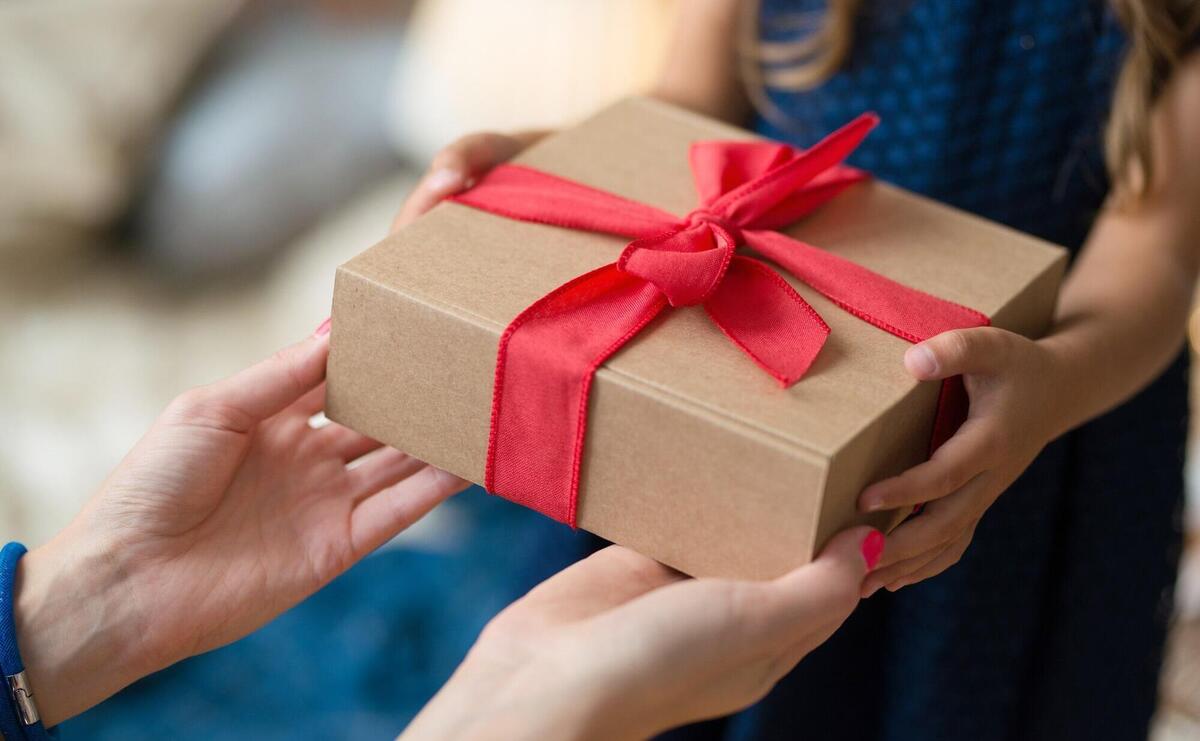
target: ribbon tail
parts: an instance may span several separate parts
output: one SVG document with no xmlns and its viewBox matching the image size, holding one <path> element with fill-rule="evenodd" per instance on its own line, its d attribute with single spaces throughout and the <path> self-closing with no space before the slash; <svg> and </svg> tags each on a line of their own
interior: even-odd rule
<svg viewBox="0 0 1200 741">
<path fill-rule="evenodd" d="M 591 382 L 598 367 L 658 315 L 667 304 L 661 292 L 647 282 L 619 271 L 615 265 L 608 265 L 571 280 L 524 310 L 506 329 L 499 342 L 485 480 L 487 490 L 575 527 L 580 473 Z"/>
<path fill-rule="evenodd" d="M 573 229 L 611 234 L 636 239 L 652 237 L 674 228 L 680 222 L 676 216 L 653 207 L 567 179 L 518 165 L 501 165 L 488 172 L 475 186 L 449 200 L 512 219 Z"/>
<path fill-rule="evenodd" d="M 914 343 L 921 342 L 944 331 L 990 325 L 990 319 L 980 312 L 906 286 L 849 261 L 776 232 L 749 231 L 744 234 L 747 243 L 850 313 L 885 331 Z M 945 379 L 941 388 L 930 446 L 931 453 L 954 434 L 967 416 L 968 400 L 961 376 Z"/>
<path fill-rule="evenodd" d="M 989 325 L 991 321 L 982 313 L 904 285 L 836 255 L 775 232 L 763 231 L 746 231 L 743 236 L 747 244 L 782 267 L 848 312 L 873 325 L 903 339 L 916 343 L 948 330 Z"/>
<path fill-rule="evenodd" d="M 802 377 L 816 358 L 830 332 L 829 328 L 813 308 L 775 271 L 760 261 L 739 255 L 731 261 L 722 283 L 703 305 L 720 330 L 756 363 L 784 386 L 790 386 Z"/>
</svg>

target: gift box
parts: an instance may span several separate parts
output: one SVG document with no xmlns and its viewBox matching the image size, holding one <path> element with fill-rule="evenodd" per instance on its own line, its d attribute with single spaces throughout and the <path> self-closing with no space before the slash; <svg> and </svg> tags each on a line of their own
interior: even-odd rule
<svg viewBox="0 0 1200 741">
<path fill-rule="evenodd" d="M 921 462 L 952 429 L 965 404 L 960 383 L 917 383 L 901 361 L 909 344 L 947 328 L 988 324 L 1033 337 L 1046 330 L 1067 260 L 1064 249 L 891 186 L 838 163 L 875 122 L 866 116 L 806 152 L 764 141 L 751 133 L 651 99 L 618 102 L 579 125 L 542 140 L 467 192 L 341 266 L 336 274 L 327 393 L 328 417 L 500 494 L 696 576 L 771 578 L 809 560 L 836 531 L 861 522 L 890 529 L 908 512 L 860 514 L 855 503 L 864 486 Z"/>
</svg>

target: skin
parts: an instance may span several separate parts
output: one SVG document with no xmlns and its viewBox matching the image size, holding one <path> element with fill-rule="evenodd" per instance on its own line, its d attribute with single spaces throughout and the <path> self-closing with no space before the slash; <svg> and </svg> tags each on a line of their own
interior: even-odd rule
<svg viewBox="0 0 1200 741">
<path fill-rule="evenodd" d="M 984 513 L 1053 439 L 1124 402 L 1160 374 L 1182 348 L 1200 257 L 1200 136 L 1200 53 L 1183 60 L 1151 114 L 1155 180 L 1141 200 L 1108 204 L 1097 219 L 1062 288 L 1053 325 L 1045 337 L 1035 341 L 997 328 L 950 331 L 911 348 L 898 360 L 915 377 L 926 382 L 961 374 L 971 401 L 968 421 L 929 461 L 867 488 L 859 497 L 860 510 L 867 512 L 925 505 L 923 511 L 891 532 L 879 568 L 863 584 L 864 597 L 884 587 L 893 591 L 941 573 L 962 558 Z M 680 16 L 654 96 L 735 123 L 745 123 L 750 109 L 736 73 L 739 0 L 697 0 L 681 5 Z M 532 137 L 485 133 L 460 139 L 437 156 L 440 174 L 406 205 L 396 223 L 402 225 L 439 200 L 462 190 L 493 166 L 520 151 Z"/>
<path fill-rule="evenodd" d="M 323 405 L 329 322 L 311 337 L 228 379 L 186 392 L 172 402 L 65 531 L 21 560 L 16 582 L 14 614 L 19 646 L 43 721 L 49 727 L 85 710 L 143 676 L 245 636 L 304 599 L 465 486 L 466 482 L 334 423 L 315 430 L 307 422 Z M 750 704 L 838 626 L 857 605 L 862 579 L 882 547 L 882 536 L 866 527 L 836 537 L 817 561 L 771 583 L 689 579 L 623 547 L 608 549 L 552 578 L 493 620 L 452 680 L 406 733 L 406 738 L 494 737 L 500 727 L 504 738 L 636 737 Z"/>
<path fill-rule="evenodd" d="M 228 379 L 184 393 L 172 402 L 66 529 L 22 559 L 17 577 L 15 615 L 19 646 L 43 720 L 51 726 L 92 706 L 135 680 L 189 656 L 222 646 L 250 633 L 312 593 L 466 485 L 463 481 L 336 424 L 312 430 L 306 420 L 322 408 L 329 335 L 319 333 Z"/>
<path fill-rule="evenodd" d="M 727 714 L 756 702 L 806 654 L 830 636 L 858 604 L 860 582 L 868 570 L 862 544 L 873 531 L 861 527 L 838 535 L 815 562 L 771 582 L 751 582 L 710 579 L 693 580 L 618 545 L 605 549 L 548 580 L 493 619 L 454 676 L 406 730 L 401 739 L 627 739 L 646 738 L 685 723 Z"/>
</svg>

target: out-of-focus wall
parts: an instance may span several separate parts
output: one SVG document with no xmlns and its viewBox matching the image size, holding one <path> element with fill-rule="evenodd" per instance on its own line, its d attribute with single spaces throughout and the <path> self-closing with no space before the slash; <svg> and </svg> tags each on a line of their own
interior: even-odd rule
<svg viewBox="0 0 1200 741">
<path fill-rule="evenodd" d="M 84 240 L 119 219 L 129 204 L 135 174 L 164 117 L 201 58 L 245 0 L 38 0 L 0 3 L 0 189 L 0 256 Z"/>
<path fill-rule="evenodd" d="M 649 87 L 658 68 L 678 0 L 424 0 L 417 7 L 391 96 L 395 137 L 402 150 L 422 160 L 459 135 L 480 129 L 509 130 L 558 126 L 589 114 L 607 102 Z"/>
</svg>

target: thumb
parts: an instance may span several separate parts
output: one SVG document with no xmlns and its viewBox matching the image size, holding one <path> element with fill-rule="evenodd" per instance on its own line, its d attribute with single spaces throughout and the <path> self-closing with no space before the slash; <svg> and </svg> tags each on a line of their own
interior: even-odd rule
<svg viewBox="0 0 1200 741">
<path fill-rule="evenodd" d="M 991 327 L 982 327 L 947 331 L 913 346 L 906 351 L 904 361 L 907 370 L 919 380 L 929 380 L 942 379 L 964 374 L 985 374 L 993 372 L 1002 364 L 1010 350 L 1012 335 L 1006 331 Z"/>
<path fill-rule="evenodd" d="M 811 627 L 844 620 L 857 605 L 864 578 L 877 563 L 883 551 L 883 533 L 877 530 L 863 527 L 844 531 L 834 537 L 811 564 L 800 567 L 769 584 L 770 591 L 774 592 L 776 608 L 773 615 L 776 626 L 781 634 L 804 633 Z"/>
<path fill-rule="evenodd" d="M 326 320 L 311 336 L 276 352 L 270 357 L 232 376 L 189 392 L 183 396 L 185 409 L 197 406 L 218 409 L 230 417 L 226 422 L 235 429 L 243 431 L 283 410 L 306 393 L 316 387 L 324 380 L 329 349 L 330 321 Z"/>
</svg>

